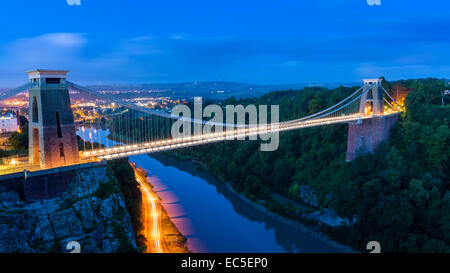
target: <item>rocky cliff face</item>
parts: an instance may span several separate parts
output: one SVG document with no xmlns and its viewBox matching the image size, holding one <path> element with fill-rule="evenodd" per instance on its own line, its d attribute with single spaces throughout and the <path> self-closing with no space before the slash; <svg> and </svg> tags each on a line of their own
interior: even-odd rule
<svg viewBox="0 0 450 273">
<path fill-rule="evenodd" d="M 82 253 L 93 253 L 134 252 L 138 251 L 135 240 L 135 236 L 122 194 L 117 181 L 109 172 L 106 167 L 100 167 L 77 172 L 66 191 L 62 197 L 40 202 L 28 204 L 21 202 L 15 193 L 0 191 L 0 252 L 19 252 L 23 253 L 46 252 L 70 252 L 66 249 L 69 242 L 79 242 Z"/>
</svg>

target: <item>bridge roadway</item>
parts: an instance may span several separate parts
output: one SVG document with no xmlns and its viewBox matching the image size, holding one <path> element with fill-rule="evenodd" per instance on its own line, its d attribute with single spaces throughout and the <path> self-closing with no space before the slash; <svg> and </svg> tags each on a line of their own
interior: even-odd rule
<svg viewBox="0 0 450 273">
<path fill-rule="evenodd" d="M 93 150 L 82 153 L 82 158 L 86 159 L 91 158 L 92 160 L 99 159 L 109 160 L 147 153 L 153 153 L 212 143 L 252 136 L 260 134 L 266 134 L 292 130 L 342 123 L 357 122 L 375 117 L 371 115 L 366 116 L 358 114 L 344 116 L 320 118 L 312 120 L 302 121 L 290 121 L 278 123 L 274 125 L 268 124 L 267 126 L 255 127 L 257 126 L 244 129 L 239 129 L 195 136 L 181 138 L 177 138 L 151 142 L 130 145 L 116 146 L 109 148 Z M 396 113 L 390 113 L 382 116 L 392 115 Z"/>
<path fill-rule="evenodd" d="M 67 165 L 63 167 L 53 168 L 43 168 L 38 165 L 33 165 L 28 162 L 29 160 L 28 156 L 24 156 L 22 157 L 18 157 L 14 158 L 14 163 L 0 165 L 0 182 L 3 177 L 11 174 L 15 174 L 19 173 L 24 174 L 25 172 L 36 173 L 43 173 L 42 171 L 68 168 L 69 169 L 84 169 L 92 163 L 101 163 L 102 160 L 98 159 L 86 158 L 82 158 L 80 162 L 75 164 Z"/>
<path fill-rule="evenodd" d="M 369 119 L 375 117 L 371 115 L 363 116 L 359 114 L 351 115 L 337 117 L 330 117 L 304 121 L 291 121 L 283 122 L 273 125 L 268 124 L 268 127 L 254 127 L 243 129 L 238 129 L 231 131 L 227 131 L 183 138 L 177 138 L 138 144 L 130 145 L 116 146 L 109 148 L 80 152 L 81 162 L 75 166 L 82 166 L 86 164 L 97 162 L 104 160 L 109 160 L 147 153 L 153 153 L 213 143 L 261 134 L 272 133 L 333 124 L 343 123 L 358 122 L 364 119 Z M 29 172 L 37 172 L 47 170 L 37 166 L 33 166 L 28 163 L 28 157 L 16 158 L 16 164 L 12 165 L 6 165 L 0 166 L 0 176 L 4 176 L 15 173 L 23 173 L 25 170 Z M 398 112 L 391 112 L 382 116 L 398 114 Z"/>
</svg>

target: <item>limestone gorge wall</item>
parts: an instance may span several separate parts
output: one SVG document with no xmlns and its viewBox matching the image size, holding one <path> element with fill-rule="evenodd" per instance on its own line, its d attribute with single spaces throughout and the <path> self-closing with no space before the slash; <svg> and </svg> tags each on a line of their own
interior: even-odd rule
<svg viewBox="0 0 450 273">
<path fill-rule="evenodd" d="M 76 172 L 67 189 L 61 197 L 49 200 L 27 204 L 20 200 L 17 194 L 13 192 L 6 192 L 0 188 L 0 252 L 19 252 L 23 253 L 46 252 L 67 252 L 67 242 L 76 241 L 80 243 L 82 253 L 92 253 L 135 252 L 139 251 L 135 239 L 135 233 L 132 226 L 130 216 L 126 208 L 124 199 L 117 180 L 106 167 L 99 167 Z"/>
</svg>

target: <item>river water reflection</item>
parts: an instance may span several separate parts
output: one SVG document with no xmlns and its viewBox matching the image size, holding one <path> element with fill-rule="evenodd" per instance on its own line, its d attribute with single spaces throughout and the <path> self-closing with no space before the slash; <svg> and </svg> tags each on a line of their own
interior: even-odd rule
<svg viewBox="0 0 450 273">
<path fill-rule="evenodd" d="M 189 161 L 181 162 L 159 155 L 157 159 L 144 154 L 130 157 L 129 160 L 147 171 L 154 189 L 161 198 L 164 207 L 173 221 L 179 229 L 188 239 L 189 248 L 195 252 L 267 252 L 271 253 L 284 252 L 343 252 L 343 249 L 313 234 L 306 232 L 294 225 L 282 222 L 268 214 L 264 213 L 242 200 L 220 182 L 211 175 L 205 172 L 197 170 L 197 165 Z M 102 135 L 98 138 L 103 144 L 113 145 L 111 141 L 106 139 L 107 132 L 102 131 Z M 83 137 L 82 131 L 77 133 Z"/>
</svg>

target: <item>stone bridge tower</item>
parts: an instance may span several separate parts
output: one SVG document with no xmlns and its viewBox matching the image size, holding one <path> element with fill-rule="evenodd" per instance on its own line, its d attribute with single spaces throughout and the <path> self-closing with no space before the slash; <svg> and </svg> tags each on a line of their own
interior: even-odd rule
<svg viewBox="0 0 450 273">
<path fill-rule="evenodd" d="M 38 165 L 42 168 L 52 168 L 75 164 L 80 162 L 76 135 L 74 121 L 66 79 L 66 71 L 35 70 L 26 73 L 28 74 L 32 85 L 29 91 L 29 162 L 34 165 Z"/>
<path fill-rule="evenodd" d="M 362 95 L 360 103 L 360 114 L 366 115 L 366 109 L 370 109 L 373 115 L 383 115 L 384 111 L 384 99 L 383 93 L 381 89 L 382 79 L 365 79 L 364 82 L 365 90 L 364 88 L 363 92 L 370 89 Z"/>
<path fill-rule="evenodd" d="M 352 161 L 359 155 L 368 153 L 372 153 L 381 142 L 389 139 L 391 130 L 398 120 L 398 114 L 384 116 L 384 97 L 381 87 L 382 79 L 368 79 L 363 81 L 365 88 L 363 91 L 369 90 L 361 96 L 360 109 L 360 115 L 366 116 L 371 114 L 372 118 L 368 119 L 364 119 L 360 122 L 356 123 L 350 123 L 349 127 L 347 149 L 346 160 L 347 162 Z"/>
</svg>

